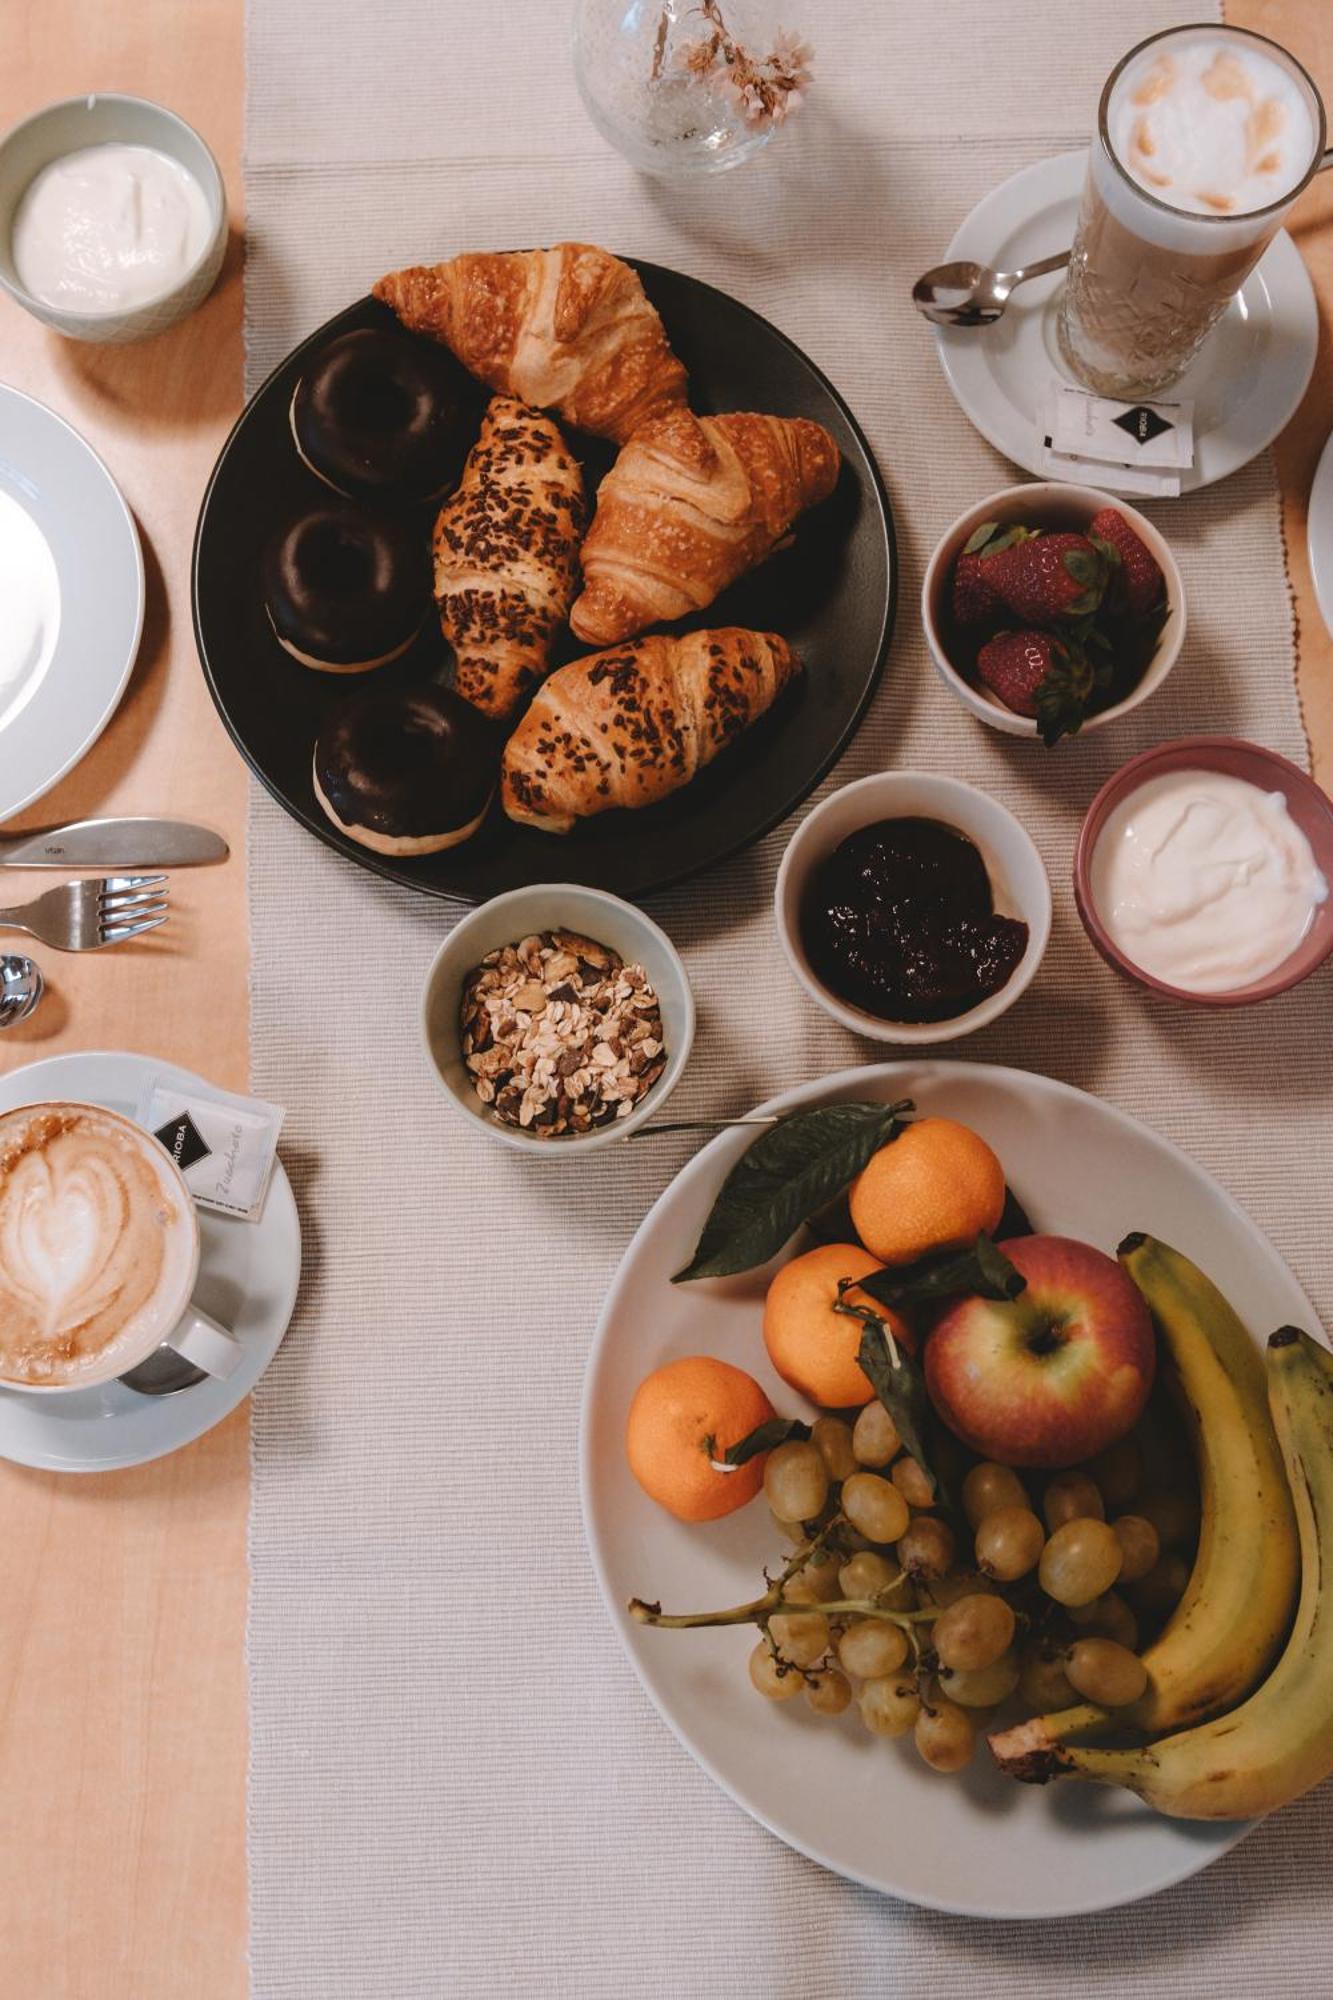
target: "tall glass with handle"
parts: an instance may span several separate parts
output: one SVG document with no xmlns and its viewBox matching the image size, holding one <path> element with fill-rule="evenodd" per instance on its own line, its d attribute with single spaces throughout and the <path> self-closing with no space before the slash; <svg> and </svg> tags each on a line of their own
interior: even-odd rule
<svg viewBox="0 0 1333 2000">
<path fill-rule="evenodd" d="M 1115 67 L 1103 90 L 1058 325 L 1061 354 L 1077 378 L 1101 394 L 1123 399 L 1149 398 L 1168 388 L 1184 372 L 1320 164 L 1325 140 L 1325 111 L 1318 90 L 1294 56 L 1264 37 L 1217 23 L 1166 30 L 1138 45 Z"/>
</svg>

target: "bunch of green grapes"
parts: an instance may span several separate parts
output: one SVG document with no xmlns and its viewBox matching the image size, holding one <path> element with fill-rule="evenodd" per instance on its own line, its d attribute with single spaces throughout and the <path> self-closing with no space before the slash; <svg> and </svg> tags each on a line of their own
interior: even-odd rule
<svg viewBox="0 0 1333 2000">
<path fill-rule="evenodd" d="M 876 1736 L 911 1737 L 927 1766 L 948 1773 L 970 1762 L 979 1730 L 1013 1696 L 1036 1714 L 1087 1700 L 1112 1709 L 1137 1701 L 1147 1682 L 1139 1649 L 1169 1615 L 1189 1580 L 1188 1552 L 1198 1529 L 1198 1500 L 1183 1489 L 1145 1486 L 1143 1443 L 1134 1434 L 1083 1467 L 1025 1480 L 1009 1466 L 976 1462 L 961 1483 L 959 1514 L 951 1520 L 937 1502 L 932 1480 L 903 1448 L 889 1412 L 874 1400 L 850 1423 L 832 1414 L 817 1419 L 808 1440 L 784 1442 L 767 1456 L 763 1486 L 772 1515 L 795 1550 L 752 1614 L 761 1634 L 749 1658 L 749 1676 L 758 1692 L 777 1702 L 803 1697 L 815 1712 L 836 1717 L 855 1703 L 864 1727 Z"/>
</svg>

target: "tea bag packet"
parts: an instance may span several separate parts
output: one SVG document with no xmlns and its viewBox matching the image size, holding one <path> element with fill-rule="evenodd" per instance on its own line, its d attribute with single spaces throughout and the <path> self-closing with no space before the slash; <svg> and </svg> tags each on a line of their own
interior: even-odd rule
<svg viewBox="0 0 1333 2000">
<path fill-rule="evenodd" d="M 1042 413 L 1042 470 L 1056 478 L 1097 484 L 1105 480 L 1121 491 L 1153 496 L 1177 495 L 1181 490 L 1181 473 L 1194 465 L 1193 403 L 1189 401 L 1127 404 L 1057 383 L 1049 391 Z"/>
<path fill-rule="evenodd" d="M 278 1137 L 286 1114 L 283 1109 L 265 1101 L 194 1086 L 185 1089 L 164 1077 L 149 1078 L 139 1102 L 135 1121 L 159 1140 L 180 1169 L 198 1208 L 254 1222 L 260 1218 L 276 1158 Z"/>
</svg>

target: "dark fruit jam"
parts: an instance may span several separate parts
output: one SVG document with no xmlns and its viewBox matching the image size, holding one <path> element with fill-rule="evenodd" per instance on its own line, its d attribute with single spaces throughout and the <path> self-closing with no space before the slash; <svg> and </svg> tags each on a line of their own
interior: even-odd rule
<svg viewBox="0 0 1333 2000">
<path fill-rule="evenodd" d="M 882 1019 L 909 1022 L 945 1021 L 967 1011 L 1006 985 L 1025 953 L 1029 932 L 1025 922 L 995 915 L 991 884 L 979 851 L 967 837 L 937 820 L 907 817 L 878 822 L 853 832 L 813 874 L 802 912 L 802 934 L 812 969 L 838 998 Z"/>
</svg>

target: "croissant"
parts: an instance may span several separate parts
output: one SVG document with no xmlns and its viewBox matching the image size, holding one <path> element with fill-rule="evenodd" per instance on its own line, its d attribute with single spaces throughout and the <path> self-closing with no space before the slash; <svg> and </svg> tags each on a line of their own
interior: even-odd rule
<svg viewBox="0 0 1333 2000">
<path fill-rule="evenodd" d="M 800 663 L 782 637 L 738 628 L 715 628 L 680 636 L 652 635 L 629 646 L 588 656 L 561 667 L 544 682 L 507 744 L 502 761 L 501 796 L 508 817 L 556 833 L 568 833 L 575 821 L 615 807 L 638 808 L 655 802 L 682 787 L 772 705 L 785 685 L 800 671 Z"/>
<path fill-rule="evenodd" d="M 686 402 L 686 372 L 669 347 L 663 326 L 632 267 L 590 244 L 563 243 L 546 250 L 467 254 L 438 265 L 410 267 L 384 276 L 372 289 L 408 328 L 442 340 L 469 370 L 498 390 L 554 410 L 576 427 L 622 443 L 647 418 Z"/>
<path fill-rule="evenodd" d="M 487 716 L 504 719 L 547 670 L 552 633 L 565 616 L 576 588 L 578 548 L 587 513 L 581 471 L 554 422 L 513 399 L 499 396 L 491 400 L 458 487 L 437 516 L 433 538 L 435 587 L 443 631 L 456 650 L 455 686 L 459 694 Z"/>
<path fill-rule="evenodd" d="M 598 646 L 618 643 L 654 623 L 673 620 L 709 605 L 725 587 L 769 553 L 803 510 L 830 495 L 837 481 L 841 457 L 832 436 L 814 421 L 744 413 L 697 417 L 682 408 L 644 424 L 624 448 L 600 486 L 594 518 L 582 550 L 584 585 L 569 618 L 577 636 Z"/>
</svg>

